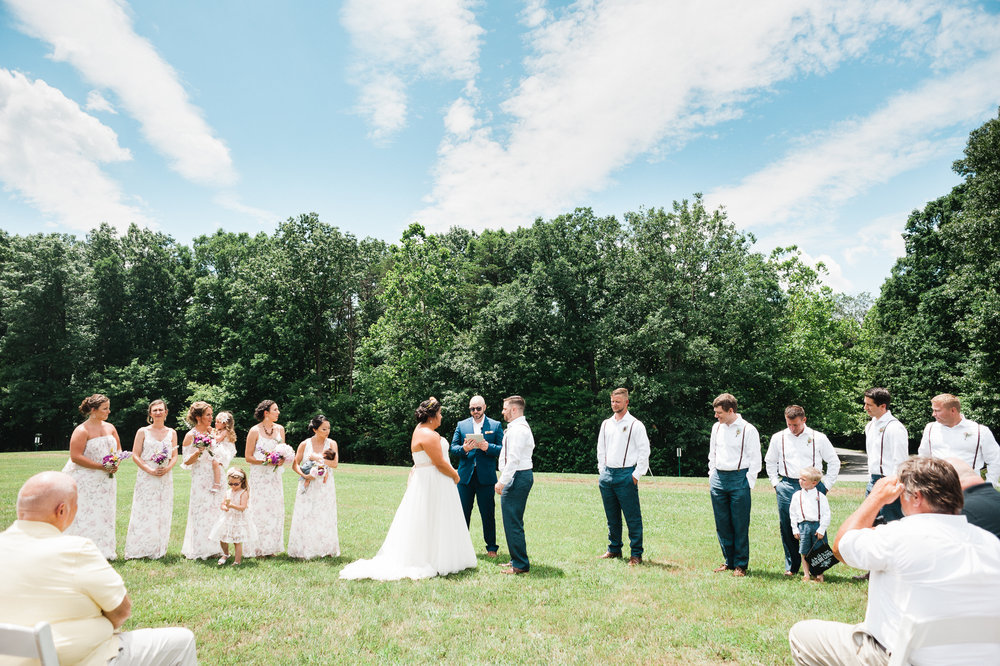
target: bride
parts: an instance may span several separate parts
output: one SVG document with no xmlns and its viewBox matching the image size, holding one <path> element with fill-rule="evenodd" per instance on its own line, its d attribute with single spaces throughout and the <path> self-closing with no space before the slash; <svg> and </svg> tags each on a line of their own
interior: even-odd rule
<svg viewBox="0 0 1000 666">
<path fill-rule="evenodd" d="M 406 490 L 382 546 L 373 560 L 357 560 L 347 565 L 340 573 L 341 579 L 356 579 L 397 580 L 403 578 L 420 579 L 457 572 L 478 565 L 456 487 L 460 477 L 448 460 L 448 442 L 436 432 L 442 421 L 441 404 L 435 397 L 422 402 L 416 412 L 417 425 L 411 439 L 411 452 L 414 464 Z"/>
</svg>

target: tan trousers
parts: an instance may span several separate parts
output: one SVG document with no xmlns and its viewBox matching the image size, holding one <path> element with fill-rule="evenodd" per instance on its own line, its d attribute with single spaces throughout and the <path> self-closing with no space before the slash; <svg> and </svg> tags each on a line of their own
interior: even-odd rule
<svg viewBox="0 0 1000 666">
<path fill-rule="evenodd" d="M 887 666 L 889 659 L 889 654 L 876 640 L 861 629 L 861 625 L 857 625 L 821 620 L 807 620 L 796 623 L 789 631 L 789 642 L 793 658 L 800 666 Z"/>
</svg>

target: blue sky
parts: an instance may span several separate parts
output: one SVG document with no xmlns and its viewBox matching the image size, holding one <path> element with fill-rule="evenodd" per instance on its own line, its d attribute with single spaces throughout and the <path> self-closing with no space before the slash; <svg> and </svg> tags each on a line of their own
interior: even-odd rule
<svg viewBox="0 0 1000 666">
<path fill-rule="evenodd" d="M 959 179 L 951 170 L 971 130 L 996 114 L 1000 99 L 1000 8 L 999 3 L 927 0 L 730 2 L 652 0 L 477 2 L 465 0 L 349 0 L 342 2 L 39 0 L 0 0 L 0 227 L 11 233 L 64 232 L 81 236 L 103 220 L 123 229 L 132 221 L 164 231 L 182 242 L 215 230 L 269 232 L 283 219 L 310 211 L 347 232 L 394 241 L 412 220 L 438 232 L 456 224 L 474 229 L 512 228 L 588 205 L 603 216 L 662 206 L 702 191 L 711 206 L 724 205 L 732 222 L 757 236 L 759 250 L 797 243 L 807 260 L 827 263 L 830 285 L 844 292 L 877 291 L 903 246 L 900 232 L 910 211 L 947 192 Z"/>
</svg>

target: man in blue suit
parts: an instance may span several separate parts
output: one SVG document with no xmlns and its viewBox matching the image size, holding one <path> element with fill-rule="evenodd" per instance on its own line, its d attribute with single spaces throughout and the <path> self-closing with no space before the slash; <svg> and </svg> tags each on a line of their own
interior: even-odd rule
<svg viewBox="0 0 1000 666">
<path fill-rule="evenodd" d="M 469 406 L 471 417 L 458 423 L 451 441 L 451 452 L 459 458 L 457 470 L 460 478 L 458 487 L 467 525 L 469 526 L 474 499 L 478 501 L 488 557 L 496 557 L 498 549 L 496 537 L 494 486 L 496 482 L 497 459 L 502 447 L 503 431 L 500 423 L 485 416 L 485 400 L 479 395 L 472 397 Z M 477 441 L 469 435 L 481 434 L 485 441 Z"/>
</svg>

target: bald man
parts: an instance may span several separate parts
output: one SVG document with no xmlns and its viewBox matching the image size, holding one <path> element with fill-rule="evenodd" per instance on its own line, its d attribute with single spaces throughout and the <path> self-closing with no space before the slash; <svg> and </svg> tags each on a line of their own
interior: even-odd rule
<svg viewBox="0 0 1000 666">
<path fill-rule="evenodd" d="M 121 576 L 110 566 L 91 539 L 62 534 L 75 518 L 77 510 L 77 487 L 72 477 L 61 472 L 49 471 L 32 476 L 22 487 L 17 498 L 17 520 L 0 535 L 0 568 L 5 574 L 0 580 L 0 622 L 31 627 L 42 621 L 50 623 L 60 663 L 68 664 L 163 665 L 197 665 L 194 635 L 186 628 L 163 628 L 114 633 L 131 615 L 131 603 Z"/>
<path fill-rule="evenodd" d="M 991 532 L 1000 538 L 1000 493 L 989 484 L 982 479 L 979 472 L 975 471 L 969 464 L 960 458 L 952 457 L 946 459 L 955 469 L 958 474 L 964 497 L 964 504 L 962 512 L 970 523 Z"/>
</svg>

